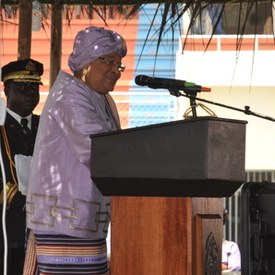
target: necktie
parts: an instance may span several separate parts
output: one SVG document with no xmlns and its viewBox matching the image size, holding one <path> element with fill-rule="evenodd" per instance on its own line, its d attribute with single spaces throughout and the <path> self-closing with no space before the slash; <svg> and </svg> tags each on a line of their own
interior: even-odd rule
<svg viewBox="0 0 275 275">
<path fill-rule="evenodd" d="M 23 129 L 23 133 L 28 136 L 32 135 L 31 134 L 31 130 L 28 128 L 27 123 L 28 125 L 28 120 L 26 118 L 22 118 L 21 120 L 21 124 Z"/>
</svg>

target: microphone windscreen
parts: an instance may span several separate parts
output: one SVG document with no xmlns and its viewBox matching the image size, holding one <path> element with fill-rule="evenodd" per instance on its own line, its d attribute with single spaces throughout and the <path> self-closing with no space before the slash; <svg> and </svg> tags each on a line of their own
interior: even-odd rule
<svg viewBox="0 0 275 275">
<path fill-rule="evenodd" d="M 137 77 L 136 75 L 135 82 L 136 84 L 141 86 L 145 86 L 146 84 L 146 82 L 144 78 L 146 77 L 142 75 L 138 75 Z"/>
</svg>

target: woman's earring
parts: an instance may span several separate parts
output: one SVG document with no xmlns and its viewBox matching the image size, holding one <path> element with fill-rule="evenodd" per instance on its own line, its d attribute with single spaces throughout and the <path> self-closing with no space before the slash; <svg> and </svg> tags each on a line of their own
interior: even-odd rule
<svg viewBox="0 0 275 275">
<path fill-rule="evenodd" d="M 85 78 L 88 72 L 88 68 L 84 68 L 82 74 L 83 78 L 84 76 Z"/>
</svg>

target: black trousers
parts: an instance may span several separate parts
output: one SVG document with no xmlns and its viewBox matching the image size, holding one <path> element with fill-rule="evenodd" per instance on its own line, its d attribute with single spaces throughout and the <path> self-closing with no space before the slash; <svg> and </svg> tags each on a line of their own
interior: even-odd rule
<svg viewBox="0 0 275 275">
<path fill-rule="evenodd" d="M 24 247 L 19 247 L 21 248 L 12 248 L 8 249 L 7 269 L 7 275 L 22 275 L 23 273 L 24 262 L 25 256 L 25 252 Z M 0 274 L 3 274 L 4 266 L 4 250 L 2 249 L 0 249 Z"/>
</svg>

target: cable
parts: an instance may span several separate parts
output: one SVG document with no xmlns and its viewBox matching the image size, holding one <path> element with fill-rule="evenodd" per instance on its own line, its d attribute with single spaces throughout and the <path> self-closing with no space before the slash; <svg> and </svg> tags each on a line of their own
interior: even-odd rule
<svg viewBox="0 0 275 275">
<path fill-rule="evenodd" d="M 7 203 L 6 184 L 6 176 L 5 172 L 3 158 L 2 153 L 1 138 L 1 134 L 0 137 L 0 162 L 2 178 L 3 189 L 2 190 L 3 197 L 2 214 L 2 228 L 3 232 L 4 248 L 4 256 L 3 260 L 4 264 L 2 265 L 4 266 L 3 271 L 3 275 L 6 275 L 7 273 L 7 258 L 8 244 L 6 228 L 6 207 Z"/>
<path fill-rule="evenodd" d="M 7 261 L 8 255 L 7 257 L 8 249 L 8 244 L 6 228 L 6 208 L 7 204 L 6 181 L 6 176 L 3 159 L 2 150 L 2 145 L 1 147 L 2 142 L 1 137 L 2 139 L 2 135 L 0 135 L 0 162 L 2 178 L 3 189 L 2 190 L 3 197 L 2 214 L 2 226 L 3 234 L 4 248 L 3 269 L 3 275 L 7 275 Z M 0 98 L 0 127 L 5 127 L 2 125 L 4 125 L 6 114 L 5 100 L 2 98 Z"/>
<path fill-rule="evenodd" d="M 2 158 L 1 134 L 0 137 L 0 161 L 2 177 L 3 189 L 3 196 L 2 215 L 2 229 L 3 233 L 4 249 L 3 268 L 3 275 L 7 275 L 7 258 L 8 245 L 6 227 L 6 179 L 6 175 L 4 167 L 3 156 Z M 4 125 L 6 112 L 5 104 L 5 100 L 2 98 L 0 98 L 0 125 Z M 2 6 L 2 1 L 0 0 L 0 6 Z"/>
<path fill-rule="evenodd" d="M 3 232 L 4 248 L 4 256 L 3 263 L 4 261 L 3 275 L 6 275 L 7 273 L 7 251 L 8 245 L 6 227 L 6 202 L 7 204 L 6 197 L 6 177 L 3 160 L 1 146 L 0 147 L 0 161 L 2 177 L 3 185 L 3 196 L 2 215 L 2 228 Z M 1 134 L 0 136 L 0 145 L 1 143 Z"/>
</svg>

